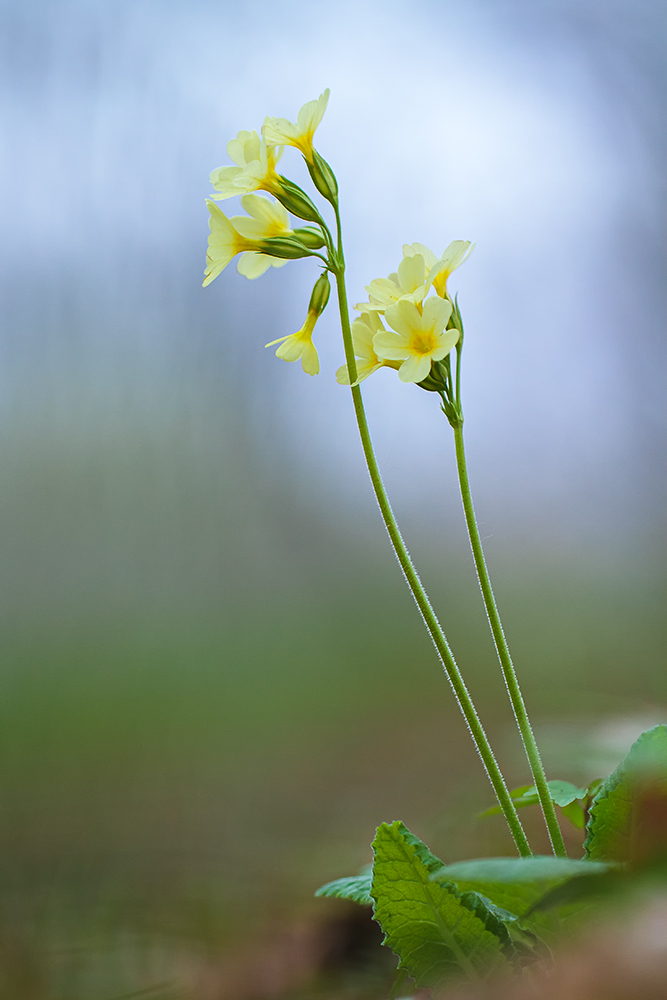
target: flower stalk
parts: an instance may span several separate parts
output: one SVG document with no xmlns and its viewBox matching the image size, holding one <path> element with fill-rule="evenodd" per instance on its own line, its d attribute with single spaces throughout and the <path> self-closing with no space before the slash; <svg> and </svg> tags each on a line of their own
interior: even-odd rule
<svg viewBox="0 0 667 1000">
<path fill-rule="evenodd" d="M 350 321 L 344 272 L 345 268 L 342 246 L 340 214 L 335 206 L 338 240 L 336 262 L 331 268 L 336 280 L 341 326 L 355 414 L 365 459 L 377 502 L 393 548 L 408 585 L 436 649 L 511 832 L 519 854 L 523 857 L 531 856 L 532 852 L 515 807 L 480 720 L 444 634 L 413 564 L 397 524 L 384 487 L 371 440 L 360 387 L 354 384 L 357 378 L 356 363 Z"/>
<path fill-rule="evenodd" d="M 382 366 L 396 370 L 400 380 L 439 394 L 445 414 L 454 431 L 459 481 L 472 552 L 496 648 L 555 854 L 566 856 L 561 832 L 493 595 L 474 512 L 466 468 L 460 386 L 463 326 L 457 301 L 447 290 L 448 277 L 467 259 L 474 246 L 468 241 L 454 240 L 438 256 L 421 243 L 406 244 L 396 272 L 367 284 L 368 301 L 354 307 L 362 314 L 351 325 L 347 298 L 338 187 L 334 172 L 313 145 L 313 137 L 325 111 L 330 93 L 326 89 L 319 98 L 302 106 L 295 121 L 266 117 L 261 134 L 242 130 L 226 147 L 234 165 L 219 167 L 211 173 L 215 202 L 239 195 L 248 215 L 229 218 L 209 199 L 210 233 L 204 284 L 209 284 L 238 255 L 238 272 L 252 279 L 295 258 L 316 257 L 325 266 L 313 289 L 305 321 L 297 332 L 270 342 L 280 359 L 301 364 L 305 374 L 317 375 L 320 365 L 312 334 L 329 298 L 329 272 L 335 276 L 346 363 L 335 373 L 338 383 L 350 386 L 362 446 L 374 492 L 395 553 L 457 699 L 521 856 L 531 856 L 531 850 L 504 780 L 459 669 L 402 538 L 384 488 L 370 436 L 359 383 Z M 299 186 L 275 170 L 285 145 L 300 150 L 316 190 L 332 206 L 336 224 L 335 239 L 315 204 Z M 313 226 L 292 227 L 287 212 Z M 258 194 L 265 191 L 276 201 Z"/>
<path fill-rule="evenodd" d="M 554 853 L 559 857 L 568 857 L 538 749 L 532 730 L 498 611 L 484 555 L 472 499 L 468 477 L 463 432 L 462 416 L 453 426 L 455 441 L 457 467 L 461 496 L 472 553 L 491 631 L 510 700 L 528 759 Z M 460 412 L 460 399 L 456 401 Z"/>
</svg>

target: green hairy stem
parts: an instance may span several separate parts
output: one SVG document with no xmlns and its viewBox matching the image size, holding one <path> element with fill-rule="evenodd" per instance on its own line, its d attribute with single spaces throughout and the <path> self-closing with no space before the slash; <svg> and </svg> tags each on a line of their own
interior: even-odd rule
<svg viewBox="0 0 667 1000">
<path fill-rule="evenodd" d="M 437 651 L 483 763 L 520 855 L 526 857 L 532 854 L 527 838 L 481 722 L 449 646 L 402 538 L 384 487 L 371 440 L 360 388 L 352 384 L 351 390 L 356 418 L 366 463 L 380 511 L 394 550 L 406 580 Z M 330 265 L 336 280 L 341 324 L 346 359 L 351 383 L 355 382 L 357 376 L 344 273 L 340 217 L 336 209 L 338 243 L 336 260 Z"/>
<path fill-rule="evenodd" d="M 453 427 L 455 439 L 457 467 L 461 494 L 470 543 L 479 582 L 492 634 L 509 696 L 528 759 L 554 853 L 560 857 L 568 857 L 538 749 L 532 730 L 496 604 L 484 556 L 468 479 L 462 421 Z"/>
</svg>

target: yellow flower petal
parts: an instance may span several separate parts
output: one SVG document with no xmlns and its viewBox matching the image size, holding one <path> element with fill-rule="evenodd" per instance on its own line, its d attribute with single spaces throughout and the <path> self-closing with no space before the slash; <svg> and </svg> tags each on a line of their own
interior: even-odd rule
<svg viewBox="0 0 667 1000">
<path fill-rule="evenodd" d="M 210 217 L 209 221 L 210 233 L 208 240 L 207 265 L 205 271 L 204 287 L 214 280 L 236 255 L 246 250 L 253 248 L 253 243 L 240 235 L 235 228 L 233 224 L 213 201 L 207 200 Z"/>
<path fill-rule="evenodd" d="M 266 117 L 262 130 L 263 135 L 267 143 L 278 145 L 290 145 L 299 149 L 308 160 L 312 162 L 313 135 L 323 116 L 329 99 L 329 91 L 327 88 L 317 100 L 307 102 L 298 112 L 296 125 L 285 118 Z"/>
<path fill-rule="evenodd" d="M 403 245 L 403 253 L 404 257 L 412 257 L 419 254 L 423 257 L 426 271 L 427 274 L 435 263 L 437 259 L 435 254 L 428 248 L 422 244 L 417 242 L 410 245 L 407 244 Z"/>
<path fill-rule="evenodd" d="M 386 310 L 386 320 L 396 332 L 378 333 L 373 340 L 374 348 L 379 357 L 395 360 L 405 359 L 398 372 L 401 380 L 407 382 L 420 382 L 428 375 L 433 361 L 442 360 L 451 350 L 459 338 L 459 331 L 444 329 L 453 309 L 450 302 L 435 296 L 425 300 L 421 311 L 409 298 L 403 298 Z"/>
<path fill-rule="evenodd" d="M 258 278 L 263 274 L 271 267 L 278 268 L 283 266 L 288 263 L 288 259 L 283 259 L 275 258 L 265 254 L 250 252 L 245 252 L 241 254 L 237 267 L 238 273 L 251 280 Z"/>
<path fill-rule="evenodd" d="M 431 368 L 431 359 L 427 356 L 410 356 L 401 366 L 398 373 L 401 381 L 408 383 L 415 383 L 420 382 L 428 376 Z"/>
<path fill-rule="evenodd" d="M 312 342 L 312 334 L 318 317 L 315 312 L 309 311 L 302 328 L 295 333 L 278 339 L 266 345 L 268 347 L 280 344 L 276 352 L 276 356 L 288 362 L 301 361 L 303 370 L 306 374 L 315 375 L 319 373 L 319 361 L 317 351 Z"/>
<path fill-rule="evenodd" d="M 443 298 L 447 295 L 447 280 L 451 273 L 467 260 L 475 246 L 468 241 L 453 241 L 443 252 L 442 256 L 432 267 L 428 275 L 427 284 L 433 285 L 437 294 Z"/>
<path fill-rule="evenodd" d="M 238 133 L 237 138 L 230 141 L 227 145 L 227 152 L 237 165 L 233 167 L 219 167 L 211 173 L 211 182 L 217 193 L 212 196 L 217 200 L 222 200 L 233 196 L 258 190 L 276 191 L 279 186 L 275 166 L 281 155 L 281 150 L 277 151 L 255 132 L 244 131 Z"/>
<path fill-rule="evenodd" d="M 410 356 L 410 352 L 407 342 L 407 338 L 403 338 L 399 334 L 386 331 L 376 335 L 373 342 L 373 346 L 376 354 L 380 358 L 391 360 L 403 361 Z"/>
</svg>

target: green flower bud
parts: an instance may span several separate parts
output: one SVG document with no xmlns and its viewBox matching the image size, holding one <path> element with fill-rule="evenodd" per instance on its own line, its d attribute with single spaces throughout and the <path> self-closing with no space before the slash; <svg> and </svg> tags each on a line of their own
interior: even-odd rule
<svg viewBox="0 0 667 1000">
<path fill-rule="evenodd" d="M 453 429 L 457 429 L 463 426 L 464 421 L 462 411 L 455 405 L 448 401 L 443 401 L 441 405 L 441 409 Z"/>
<path fill-rule="evenodd" d="M 261 253 L 277 258 L 292 259 L 296 259 L 312 255 L 311 250 L 298 240 L 285 237 L 273 237 L 258 242 L 257 250 Z"/>
<path fill-rule="evenodd" d="M 324 310 L 328 302 L 330 294 L 330 284 L 328 274 L 325 270 L 315 283 L 310 299 L 308 310 L 309 313 L 313 313 L 319 317 Z"/>
<path fill-rule="evenodd" d="M 457 296 L 455 296 L 452 313 L 447 325 L 447 329 L 458 329 L 460 333 L 459 341 L 457 345 L 458 349 L 461 349 L 464 332 L 462 319 L 459 307 L 458 306 Z"/>
<path fill-rule="evenodd" d="M 427 378 L 416 384 L 421 388 L 427 391 L 442 393 L 444 390 L 444 384 L 440 381 L 432 377 L 431 373 Z"/>
<path fill-rule="evenodd" d="M 323 223 L 321 216 L 314 204 L 302 189 L 284 176 L 278 176 L 279 186 L 272 188 L 272 192 L 278 200 L 287 210 L 298 218 L 317 223 Z"/>
<path fill-rule="evenodd" d="M 440 361 L 432 364 L 428 377 L 417 383 L 423 390 L 441 393 L 445 392 L 447 388 L 447 384 L 445 378 L 445 372 Z"/>
<path fill-rule="evenodd" d="M 305 246 L 311 249 L 319 249 L 325 246 L 325 241 L 320 231 L 310 227 L 304 227 L 294 230 L 294 237 L 298 238 Z"/>
<path fill-rule="evenodd" d="M 306 159 L 306 163 L 312 180 L 319 193 L 333 205 L 337 204 L 338 192 L 338 187 L 336 178 L 331 168 L 321 155 L 313 147 L 312 154 L 312 160 Z"/>
</svg>

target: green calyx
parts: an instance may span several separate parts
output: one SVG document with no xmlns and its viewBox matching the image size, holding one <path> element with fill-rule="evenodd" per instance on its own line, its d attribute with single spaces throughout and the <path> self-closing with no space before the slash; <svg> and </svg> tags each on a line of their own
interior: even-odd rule
<svg viewBox="0 0 667 1000">
<path fill-rule="evenodd" d="M 306 164 L 312 180 L 319 193 L 333 205 L 337 205 L 338 195 L 338 187 L 336 178 L 331 168 L 324 158 L 313 148 L 312 152 L 313 156 L 312 161 L 306 159 Z"/>
<path fill-rule="evenodd" d="M 273 237 L 261 241 L 258 246 L 258 252 L 277 258 L 290 259 L 296 259 L 312 255 L 311 249 L 303 244 L 300 240 L 288 237 Z"/>
<path fill-rule="evenodd" d="M 455 399 L 452 384 L 450 358 L 446 357 L 443 361 L 433 362 L 428 376 L 416 385 L 427 391 L 439 393 L 442 401 L 441 408 L 453 428 L 463 426 L 463 416 L 461 408 Z"/>
<path fill-rule="evenodd" d="M 323 220 L 317 208 L 305 192 L 296 184 L 283 176 L 279 176 L 279 188 L 272 190 L 279 202 L 292 214 L 298 218 L 319 224 L 323 224 Z"/>
<path fill-rule="evenodd" d="M 310 227 L 301 227 L 293 231 L 293 236 L 310 249 L 319 249 L 325 247 L 326 243 L 320 230 Z"/>
<path fill-rule="evenodd" d="M 448 383 L 446 379 L 446 370 L 443 364 L 435 361 L 432 365 L 428 376 L 420 382 L 416 384 L 426 391 L 436 392 L 441 394 L 448 391 Z"/>
<path fill-rule="evenodd" d="M 330 284 L 328 275 L 325 270 L 317 280 L 312 291 L 309 303 L 308 312 L 313 313 L 319 317 L 325 309 L 329 299 L 330 293 Z"/>
</svg>

